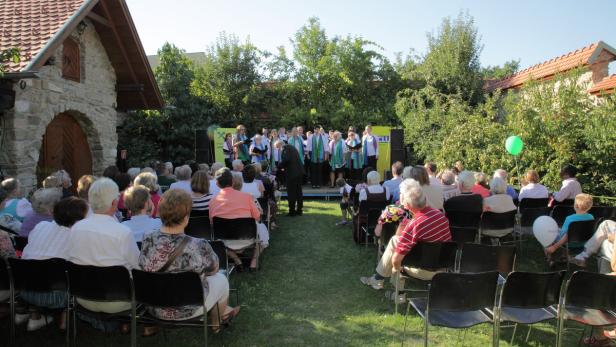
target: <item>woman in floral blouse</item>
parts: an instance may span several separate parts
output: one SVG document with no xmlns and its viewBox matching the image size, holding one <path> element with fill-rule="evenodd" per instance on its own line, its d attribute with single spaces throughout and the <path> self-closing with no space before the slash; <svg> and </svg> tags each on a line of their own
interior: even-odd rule
<svg viewBox="0 0 616 347">
<path fill-rule="evenodd" d="M 222 274 L 218 272 L 219 260 L 206 240 L 191 237 L 184 234 L 184 230 L 188 222 L 190 212 L 192 208 L 192 198 L 187 192 L 177 189 L 170 189 L 162 196 L 159 206 L 159 215 L 163 225 L 160 231 L 156 231 L 145 236 L 143 240 L 139 264 L 144 271 L 157 272 L 164 268 L 163 272 L 180 272 L 191 271 L 199 273 L 201 277 L 206 298 L 205 302 L 206 308 L 210 313 L 211 320 L 216 327 L 214 331 L 218 332 L 222 323 L 236 316 L 239 311 L 239 307 L 233 308 L 227 306 L 229 287 L 228 279 Z M 203 306 L 186 306 L 178 308 L 150 308 L 150 312 L 159 319 L 170 320 L 183 320 L 203 316 Z M 173 260 L 168 264 L 170 257 L 179 246 L 183 248 Z M 144 335 L 150 335 L 156 332 L 156 328 L 144 331 Z M 220 310 L 223 322 L 218 321 L 218 310 Z"/>
</svg>

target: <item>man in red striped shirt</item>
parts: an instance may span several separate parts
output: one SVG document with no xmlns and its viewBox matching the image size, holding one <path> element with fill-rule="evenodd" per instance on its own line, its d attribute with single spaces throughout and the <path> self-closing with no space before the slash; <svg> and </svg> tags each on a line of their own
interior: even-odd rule
<svg viewBox="0 0 616 347">
<path fill-rule="evenodd" d="M 410 211 L 413 216 L 412 220 L 406 219 L 400 223 L 396 235 L 392 237 L 385 251 L 376 268 L 376 273 L 370 277 L 361 277 L 361 282 L 375 289 L 383 289 L 383 279 L 391 277 L 393 272 L 400 272 L 402 258 L 414 247 L 417 242 L 442 242 L 451 241 L 451 234 L 448 220 L 442 212 L 426 205 L 426 198 L 420 184 L 412 179 L 407 179 L 400 184 L 400 201 L 404 208 Z M 418 279 L 429 280 L 436 273 L 416 268 L 404 268 L 407 274 Z"/>
</svg>

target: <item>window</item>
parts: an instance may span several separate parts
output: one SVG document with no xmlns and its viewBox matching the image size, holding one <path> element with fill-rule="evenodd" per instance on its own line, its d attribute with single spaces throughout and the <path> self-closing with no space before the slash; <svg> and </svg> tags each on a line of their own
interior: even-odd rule
<svg viewBox="0 0 616 347">
<path fill-rule="evenodd" d="M 64 41 L 63 48 L 62 76 L 63 78 L 77 82 L 81 81 L 80 51 L 78 43 L 69 38 Z"/>
</svg>

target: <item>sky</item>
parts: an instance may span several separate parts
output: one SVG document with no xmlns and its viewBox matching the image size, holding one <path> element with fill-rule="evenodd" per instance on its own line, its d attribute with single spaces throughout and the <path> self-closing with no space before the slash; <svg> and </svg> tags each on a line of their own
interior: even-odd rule
<svg viewBox="0 0 616 347">
<path fill-rule="evenodd" d="M 408 53 L 411 48 L 420 54 L 425 53 L 427 44 L 426 33 L 435 31 L 445 16 L 456 17 L 460 11 L 467 11 L 475 20 L 484 47 L 481 56 L 482 65 L 499 65 L 509 60 L 519 59 L 522 68 L 542 62 L 601 40 L 616 48 L 616 27 L 614 20 L 616 0 L 596 0 L 591 3 L 569 0 L 518 0 L 514 1 L 478 0 L 403 1 L 327 0 L 287 1 L 279 0 L 126 0 L 147 54 L 154 54 L 167 41 L 189 52 L 200 52 L 213 43 L 220 32 L 232 33 L 243 39 L 247 37 L 259 48 L 273 52 L 281 45 L 290 46 L 289 38 L 314 15 L 319 18 L 329 37 L 353 35 L 375 42 L 382 47 L 382 54 L 393 60 L 397 52 Z M 616 73 L 616 68 L 612 64 L 610 73 Z"/>
</svg>

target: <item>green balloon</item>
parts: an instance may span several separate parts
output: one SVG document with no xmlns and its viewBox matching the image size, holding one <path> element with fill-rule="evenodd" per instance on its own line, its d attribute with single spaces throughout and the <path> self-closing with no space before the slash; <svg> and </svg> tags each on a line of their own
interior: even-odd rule
<svg viewBox="0 0 616 347">
<path fill-rule="evenodd" d="M 512 155 L 516 156 L 520 154 L 523 149 L 524 145 L 524 144 L 522 140 L 519 136 L 511 136 L 507 138 L 505 145 L 506 150 Z"/>
</svg>

